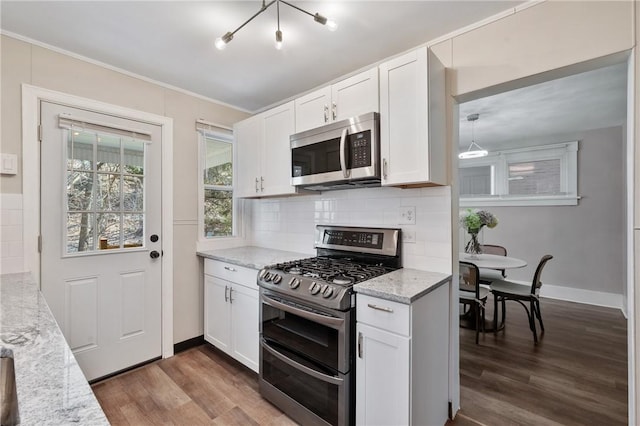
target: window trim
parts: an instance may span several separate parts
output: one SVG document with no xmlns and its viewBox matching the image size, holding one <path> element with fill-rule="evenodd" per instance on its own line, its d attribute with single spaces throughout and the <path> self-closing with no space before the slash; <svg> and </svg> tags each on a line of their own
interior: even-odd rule
<svg viewBox="0 0 640 426">
<path fill-rule="evenodd" d="M 242 204 L 236 195 L 237 187 L 237 173 L 235 166 L 237 163 L 237 151 L 232 128 L 207 122 L 202 120 L 196 120 L 196 126 L 198 137 L 198 241 L 202 242 L 241 238 L 240 231 L 241 230 Z M 233 202 L 232 235 L 206 237 L 204 234 L 204 197 L 205 189 L 224 190 L 228 190 L 228 186 L 205 185 L 204 180 L 205 158 L 206 149 L 205 144 L 207 137 L 230 143 L 232 147 L 233 175 L 232 182 Z"/>
<path fill-rule="evenodd" d="M 459 199 L 460 207 L 524 206 L 558 206 L 577 205 L 580 199 L 577 189 L 577 177 L 578 167 L 577 163 L 578 141 L 571 141 L 561 143 L 497 151 L 485 157 L 462 160 L 458 161 L 458 168 L 485 166 L 493 166 L 495 173 L 493 190 L 497 195 L 489 196 L 469 197 L 460 195 Z M 508 167 L 510 163 L 524 161 L 535 161 L 554 159 L 560 160 L 560 184 L 563 195 L 509 195 L 508 190 Z"/>
</svg>

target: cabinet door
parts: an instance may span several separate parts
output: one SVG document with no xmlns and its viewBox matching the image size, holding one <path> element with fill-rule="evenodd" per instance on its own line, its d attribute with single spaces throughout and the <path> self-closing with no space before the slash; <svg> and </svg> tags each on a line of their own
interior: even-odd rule
<svg viewBox="0 0 640 426">
<path fill-rule="evenodd" d="M 294 101 L 285 104 L 260 114 L 263 121 L 263 137 L 262 172 L 259 184 L 262 196 L 284 195 L 295 193 L 295 188 L 291 184 L 291 160 L 290 135 L 294 133 Z"/>
<path fill-rule="evenodd" d="M 230 295 L 231 317 L 231 332 L 233 343 L 232 356 L 239 361 L 258 373 L 259 339 L 259 321 L 258 317 L 259 311 L 258 292 L 257 290 L 234 284 Z"/>
<path fill-rule="evenodd" d="M 260 196 L 259 191 L 259 179 L 261 175 L 261 159 L 262 139 L 263 135 L 262 130 L 262 121 L 259 116 L 255 116 L 237 123 L 234 127 L 234 135 L 236 146 L 236 162 L 234 166 L 234 173 L 236 177 L 236 185 L 235 192 L 238 197 L 253 197 Z"/>
<path fill-rule="evenodd" d="M 205 300 L 204 307 L 205 315 L 204 334 L 205 340 L 225 352 L 230 353 L 230 316 L 228 298 L 229 291 L 231 283 L 209 275 L 204 275 L 204 294 Z"/>
<path fill-rule="evenodd" d="M 310 93 L 295 100 L 295 133 L 300 132 L 318 127 L 328 123 L 331 119 L 331 86 L 326 87 Z"/>
<path fill-rule="evenodd" d="M 331 118 L 335 121 L 346 119 L 366 113 L 379 111 L 378 78 L 378 67 L 367 71 L 338 82 L 332 86 L 331 101 Z"/>
<path fill-rule="evenodd" d="M 410 339 L 357 322 L 358 350 L 356 361 L 356 424 L 369 426 L 378 425 L 410 425 Z"/>
</svg>

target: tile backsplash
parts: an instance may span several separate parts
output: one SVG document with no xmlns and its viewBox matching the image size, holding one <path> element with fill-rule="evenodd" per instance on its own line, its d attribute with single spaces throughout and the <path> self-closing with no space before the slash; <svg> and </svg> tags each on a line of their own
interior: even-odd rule
<svg viewBox="0 0 640 426">
<path fill-rule="evenodd" d="M 11 273 L 24 271 L 23 236 L 23 211 L 22 194 L 0 194 L 0 273 Z"/>
<path fill-rule="evenodd" d="M 247 238 L 252 244 L 275 249 L 314 254 L 315 224 L 401 228 L 403 232 L 403 265 L 410 268 L 451 273 L 451 187 L 432 187 L 418 189 L 374 188 L 333 191 L 287 198 L 245 200 Z M 415 224 L 406 224 L 413 219 L 401 214 L 410 207 L 415 207 Z"/>
</svg>

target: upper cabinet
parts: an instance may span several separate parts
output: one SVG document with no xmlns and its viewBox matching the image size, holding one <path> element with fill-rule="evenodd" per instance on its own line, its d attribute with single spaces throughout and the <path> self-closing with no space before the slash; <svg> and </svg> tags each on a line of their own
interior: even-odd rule
<svg viewBox="0 0 640 426">
<path fill-rule="evenodd" d="M 295 133 L 311 129 L 330 123 L 366 113 L 379 111 L 378 94 L 378 67 L 366 71 L 303 96 L 295 100 Z"/>
<path fill-rule="evenodd" d="M 237 148 L 236 170 L 237 174 L 237 196 L 242 198 L 287 195 L 295 194 L 297 190 L 291 184 L 291 156 L 289 136 L 295 132 L 294 111 L 294 102 L 292 101 L 237 123 L 234 127 L 234 131 Z"/>
<path fill-rule="evenodd" d="M 422 47 L 379 65 L 380 79 L 380 118 L 382 185 L 389 186 L 426 186 L 447 184 L 447 169 L 448 159 L 446 155 L 445 76 L 444 67 L 433 53 L 425 47 Z"/>
</svg>

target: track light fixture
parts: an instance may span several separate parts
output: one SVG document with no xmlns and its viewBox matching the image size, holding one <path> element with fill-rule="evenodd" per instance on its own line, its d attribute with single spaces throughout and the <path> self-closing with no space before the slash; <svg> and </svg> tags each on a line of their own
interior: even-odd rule
<svg viewBox="0 0 640 426">
<path fill-rule="evenodd" d="M 467 120 L 471 122 L 472 130 L 472 136 L 471 143 L 468 148 L 467 151 L 459 153 L 459 159 L 467 159 L 474 158 L 483 157 L 488 155 L 488 151 L 479 146 L 475 141 L 474 136 L 474 124 L 479 118 L 479 113 L 475 113 L 467 116 Z"/>
<path fill-rule="evenodd" d="M 220 50 L 223 50 L 230 41 L 233 40 L 235 34 L 242 28 L 275 3 L 277 10 L 277 30 L 275 34 L 276 38 L 275 46 L 278 50 L 282 48 L 283 38 L 283 34 L 280 28 L 280 20 L 279 16 L 280 12 L 279 8 L 280 2 L 312 17 L 313 17 L 314 21 L 327 27 L 331 31 L 335 31 L 338 26 L 336 22 L 318 13 L 313 14 L 303 9 L 284 0 L 272 0 L 267 3 L 263 0 L 261 8 L 252 16 L 232 32 L 228 32 L 215 40 L 215 47 Z"/>
</svg>

